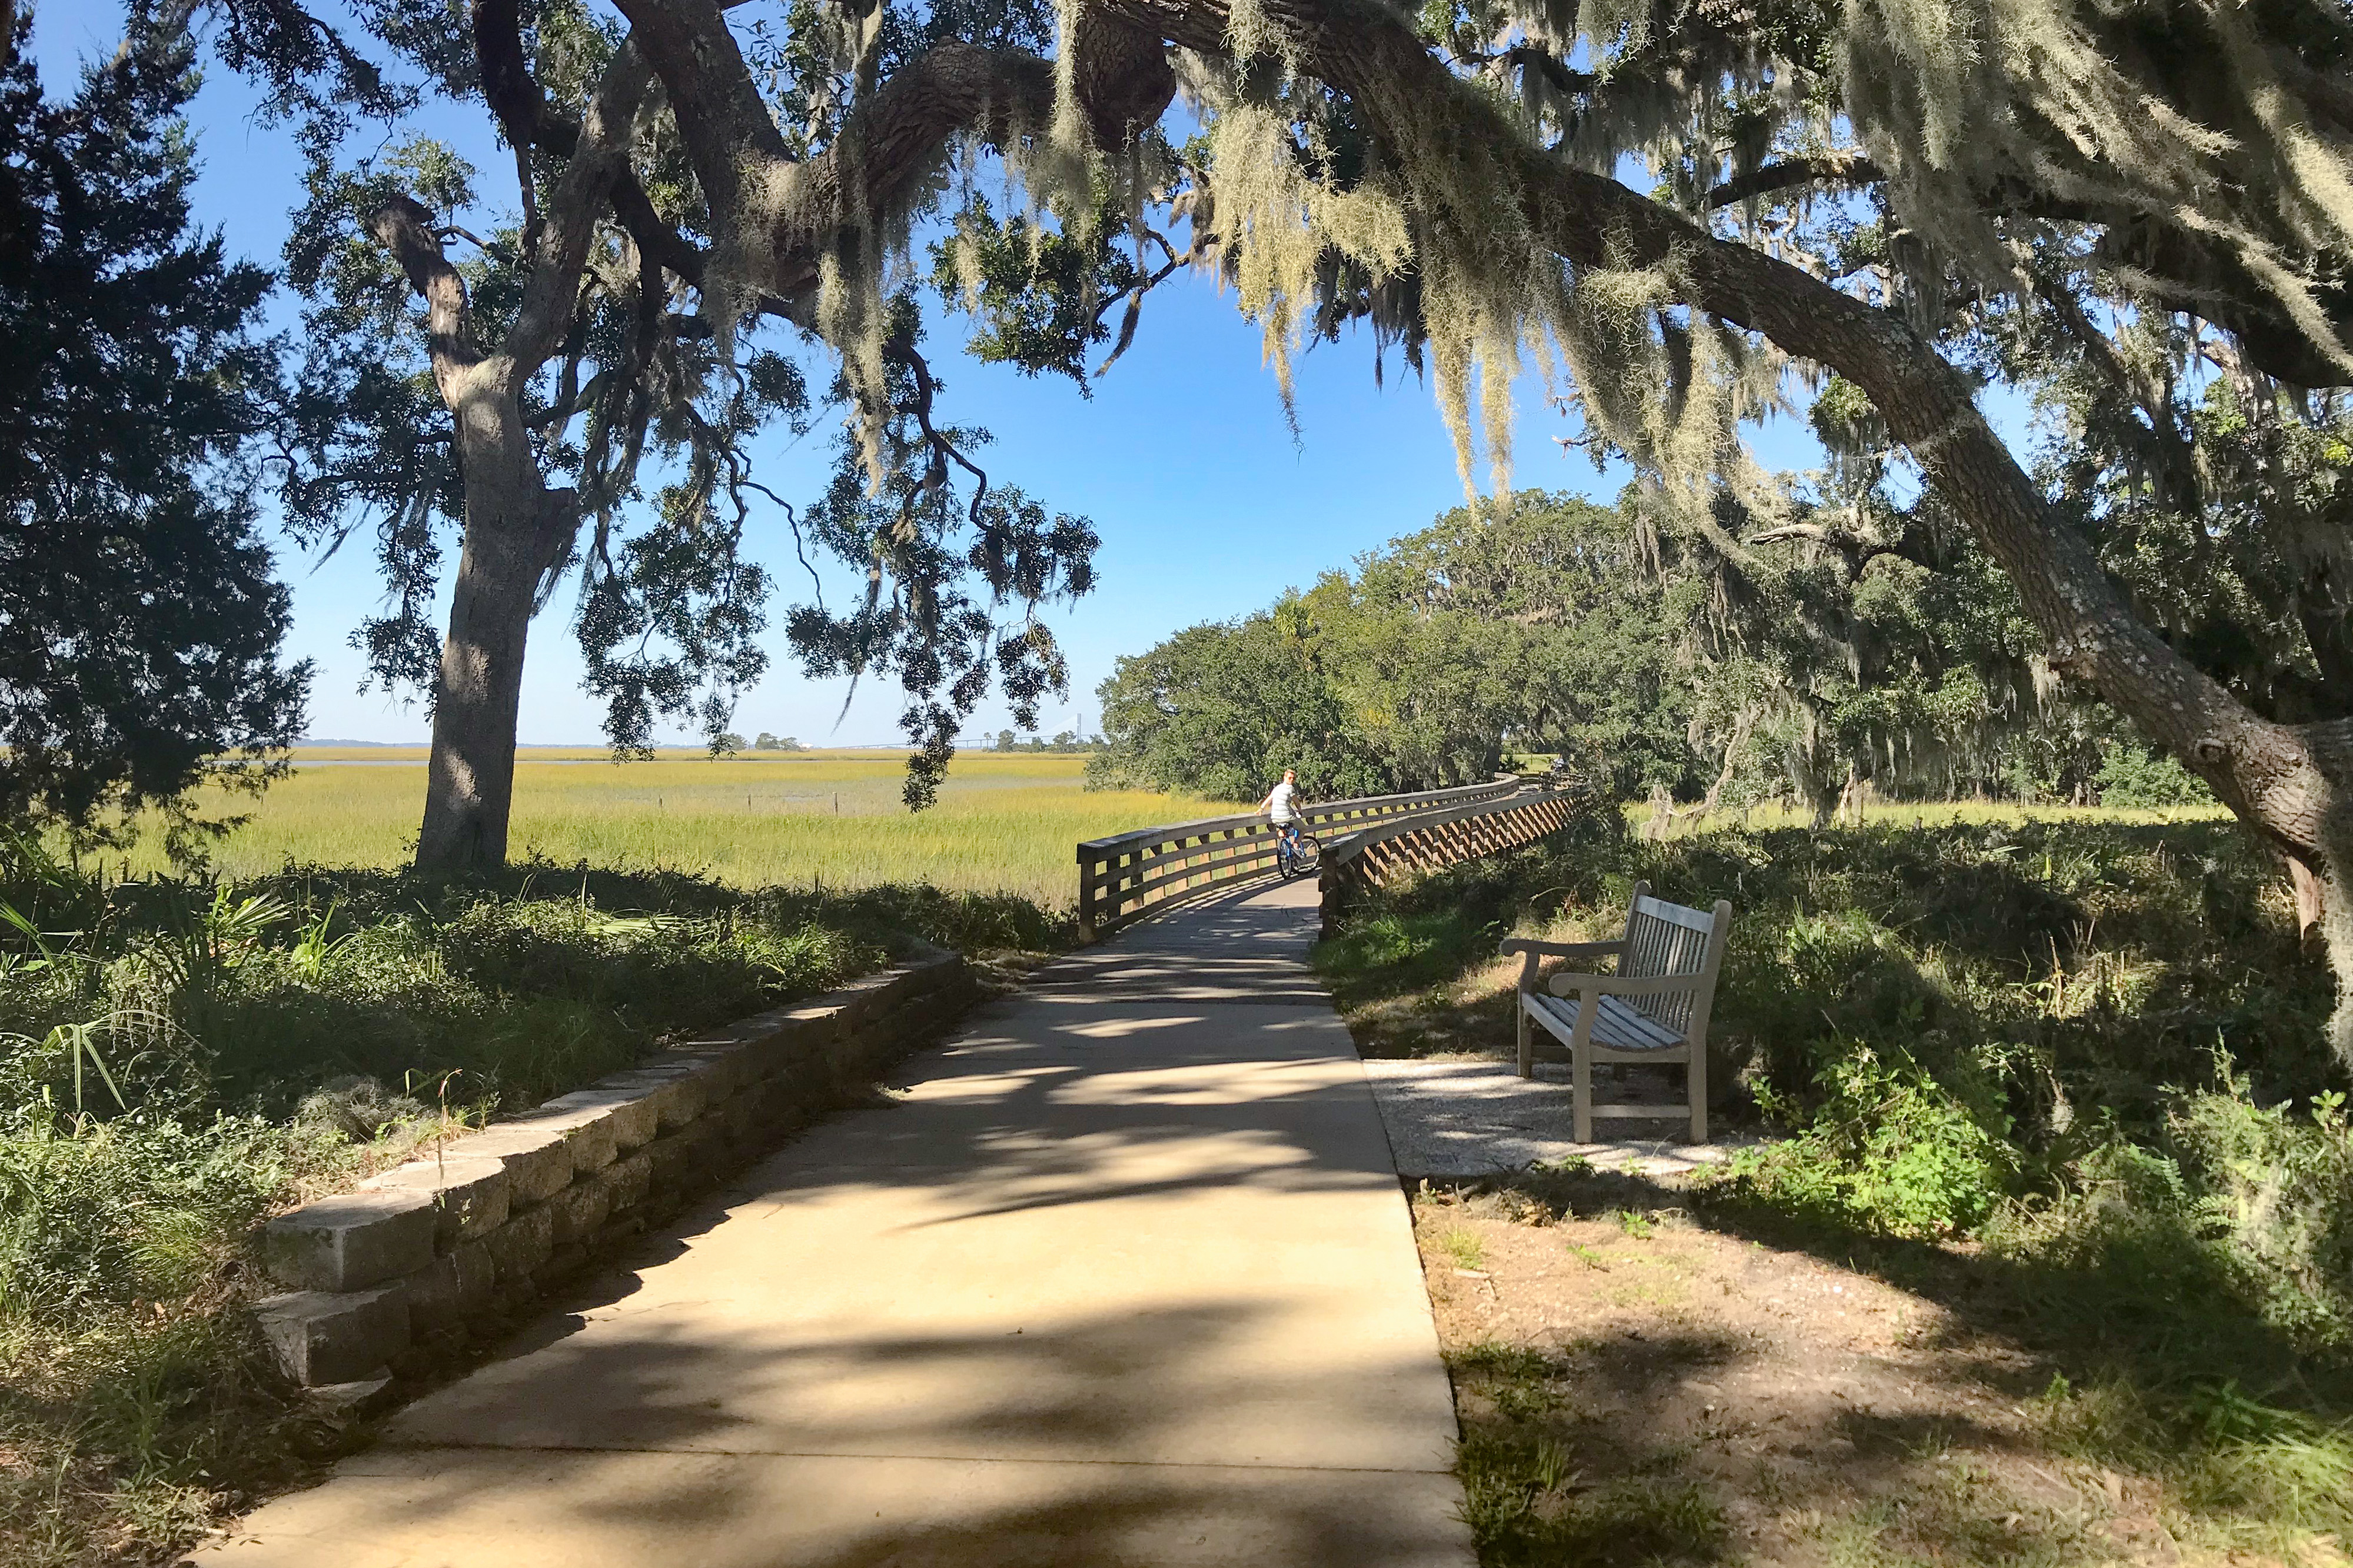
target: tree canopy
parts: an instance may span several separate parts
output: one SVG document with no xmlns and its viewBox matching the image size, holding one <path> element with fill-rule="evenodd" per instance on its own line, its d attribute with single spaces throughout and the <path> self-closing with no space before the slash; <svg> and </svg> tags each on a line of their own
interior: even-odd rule
<svg viewBox="0 0 2353 1568">
<path fill-rule="evenodd" d="M 1485 519 L 1462 507 L 1241 621 L 1193 626 L 1121 665 L 1099 690 L 1111 747 L 1090 765 L 1090 780 L 1250 799 L 1289 766 L 1310 794 L 1327 797 L 1443 786 L 1484 779 L 1508 752 L 1565 754 L 1616 798 L 1664 792 L 1705 807 L 1786 799 L 1824 819 L 1858 776 L 1891 797 L 1947 799 L 1967 795 L 2161 805 L 2209 796 L 2179 768 L 2153 756 L 2101 705 L 2034 680 L 2033 641 L 2005 580 L 1963 539 L 1942 573 L 1889 554 L 1855 563 L 1805 534 L 1727 544 L 1738 562 L 1697 539 L 1659 534 L 1647 496 L 1632 489 L 1611 509 L 1564 495 L 1519 492 L 1509 513 Z"/>
<path fill-rule="evenodd" d="M 2306 424 L 2299 395 L 2353 383 L 2346 260 L 2353 249 L 2353 24 L 2337 0 L 1686 4 L 1683 0 L 1446 0 L 1411 11 L 1379 0 L 802 0 L 779 13 L 700 0 L 617 0 L 619 23 L 575 5 L 396 0 L 365 9 L 351 39 L 285 0 L 231 10 L 222 47 L 309 120 L 314 253 L 347 268 L 327 297 L 424 347 L 396 377 L 440 459 L 401 448 L 348 476 L 383 527 L 461 504 L 466 526 L 449 633 L 432 670 L 437 745 L 419 858 L 444 865 L 501 855 L 512 717 L 529 615 L 564 563 L 585 562 L 623 703 L 687 701 L 670 669 L 736 679 L 751 598 L 730 546 L 743 522 L 742 421 L 797 416 L 784 378 L 754 373 L 764 322 L 815 334 L 853 428 L 842 449 L 869 501 L 826 505 L 834 541 L 870 574 L 866 605 L 795 620 L 820 668 L 897 669 L 916 732 L 931 736 L 994 671 L 1055 679 L 1035 599 L 1084 588 L 1092 527 L 982 506 L 972 438 L 942 418 L 920 346 L 923 276 L 981 319 L 982 351 L 1046 374 L 1118 357 L 1157 281 L 1188 267 L 1214 272 L 1264 330 L 1279 379 L 1299 342 L 1358 324 L 1430 374 L 1470 477 L 1481 430 L 1502 474 L 1514 374 L 1546 368 L 1585 420 L 1582 440 L 1635 461 L 1676 531 L 1739 539 L 1795 526 L 1834 546 L 1845 508 L 1865 551 L 1965 532 L 2009 581 L 2047 675 L 2096 691 L 2312 877 L 2353 862 L 2353 726 L 2257 705 L 2114 574 L 2113 498 L 2071 498 L 2005 445 L 1976 404 L 1977 379 L 2042 330 L 2070 333 L 2081 373 L 2131 393 L 2140 413 L 2098 426 L 2149 473 L 2183 432 L 2148 406 L 2202 394 L 2217 344 L 2241 416 Z M 457 172 L 426 148 L 344 158 L 340 129 L 437 95 L 491 115 L 516 153 L 520 222 L 471 246 Z M 1897 480 L 1795 496 L 1757 469 L 1738 432 L 1814 387 L 1838 393 L 1826 416 Z M 607 521 L 644 438 L 675 441 L 647 559 L 697 565 L 682 586 L 631 586 Z M 2353 898 L 2337 897 L 2339 961 L 2353 970 Z M 1162 124 L 1180 90 L 1199 132 L 1177 142 Z"/>
<path fill-rule="evenodd" d="M 268 273 L 227 260 L 220 238 L 191 224 L 192 149 L 179 115 L 195 89 L 185 37 L 154 33 L 134 14 L 132 37 L 69 99 L 46 97 L 23 48 L 34 19 L 18 17 L 0 79 L 0 816 L 102 831 L 107 813 L 180 803 L 214 758 L 228 757 L 225 776 L 254 778 L 301 730 L 308 668 L 278 662 L 290 605 L 255 526 L 253 455 L 279 388 L 273 348 L 252 334 Z"/>
</svg>

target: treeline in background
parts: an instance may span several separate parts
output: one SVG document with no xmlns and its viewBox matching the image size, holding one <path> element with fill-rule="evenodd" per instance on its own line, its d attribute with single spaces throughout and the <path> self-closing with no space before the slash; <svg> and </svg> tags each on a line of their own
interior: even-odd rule
<svg viewBox="0 0 2353 1568">
<path fill-rule="evenodd" d="M 1563 754 L 1605 794 L 1730 807 L 1779 802 L 1826 822 L 1844 800 L 1965 798 L 2147 807 L 2213 803 L 2203 784 L 2143 742 L 2097 700 L 2059 688 L 2008 581 L 1960 535 L 1922 542 L 1935 564 L 1890 551 L 1848 549 L 1820 525 L 1752 532 L 1662 519 L 1655 500 L 1631 489 L 1610 508 L 1568 495 L 1523 490 L 1504 507 L 1460 508 L 1247 617 L 1191 626 L 1119 666 L 1099 689 L 1106 745 L 1088 769 L 1091 784 L 1250 799 L 1291 766 L 1311 796 L 1335 797 L 1477 782 L 1525 753 Z"/>
</svg>

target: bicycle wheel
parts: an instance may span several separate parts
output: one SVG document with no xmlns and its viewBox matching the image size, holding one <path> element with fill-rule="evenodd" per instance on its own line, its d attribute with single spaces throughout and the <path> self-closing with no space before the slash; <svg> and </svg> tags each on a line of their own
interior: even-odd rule
<svg viewBox="0 0 2353 1568">
<path fill-rule="evenodd" d="M 1292 858 L 1298 874 L 1303 875 L 1316 871 L 1320 863 L 1320 844 L 1313 837 L 1302 834 Z"/>
</svg>

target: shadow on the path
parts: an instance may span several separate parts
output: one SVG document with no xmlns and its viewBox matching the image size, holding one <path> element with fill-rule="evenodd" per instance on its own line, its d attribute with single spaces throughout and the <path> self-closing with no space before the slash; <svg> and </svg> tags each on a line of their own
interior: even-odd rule
<svg viewBox="0 0 2353 1568">
<path fill-rule="evenodd" d="M 631 1250 L 474 1374 L 396 1415 L 380 1447 L 349 1466 L 338 1531 L 409 1542 L 418 1519 L 438 1521 L 488 1563 L 487 1541 L 535 1540 L 548 1562 L 649 1563 L 674 1532 L 694 1568 L 1048 1568 L 1060 1564 L 1463 1565 L 1440 1393 L 1432 1423 L 1429 1353 L 1398 1337 L 1356 1342 L 1345 1321 L 1321 1337 L 1316 1285 L 1286 1254 L 1312 1256 L 1326 1237 L 1250 1232 L 1250 1224 L 1305 1226 L 1363 1210 L 1251 1206 L 1252 1194 L 1385 1196 L 1396 1182 L 1385 1138 L 1348 1039 L 1303 964 L 1316 920 L 1312 889 L 1242 886 L 1049 967 L 902 1070 L 893 1101 L 824 1121 Z M 1240 1201 L 1231 1234 L 1189 1220 L 1153 1256 L 1169 1199 L 1213 1192 Z M 1137 1289 L 1125 1271 L 1202 1259 L 1200 1272 Z M 1180 994 L 1206 976 L 1215 996 Z"/>
<path fill-rule="evenodd" d="M 1451 1563 L 1451 1480 L 1430 1463 L 1411 1471 L 1282 1467 L 1254 1449 L 1267 1410 L 1292 1410 L 1314 1426 L 1380 1425 L 1382 1388 L 1415 1367 L 1371 1365 L 1339 1387 L 1327 1377 L 1266 1368 L 1245 1384 L 1166 1373 L 1206 1362 L 1257 1327 L 1261 1309 L 1240 1302 L 1088 1316 L 1053 1331 L 1013 1335 L 875 1333 L 819 1345 L 639 1337 L 622 1358 L 553 1346 L 532 1357 L 530 1377 L 501 1388 L 505 1405 L 494 1427 L 409 1445 L 396 1437 L 358 1465 L 342 1500 L 338 1531 L 400 1538 L 423 1518 L 470 1537 L 543 1536 L 549 1562 L 647 1562 L 646 1544 L 678 1534 L 694 1568 L 1047 1568 L 1059 1564 L 1329 1564 L 1360 1568 Z M 549 1418 L 545 1431 L 511 1415 L 536 1409 Z"/>
</svg>

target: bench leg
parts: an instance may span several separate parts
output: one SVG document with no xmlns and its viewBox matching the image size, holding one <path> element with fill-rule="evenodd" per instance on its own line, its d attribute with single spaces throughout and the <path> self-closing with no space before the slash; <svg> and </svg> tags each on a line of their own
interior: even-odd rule
<svg viewBox="0 0 2353 1568">
<path fill-rule="evenodd" d="M 1594 1142 L 1593 1128 L 1592 1068 L 1588 1051 L 1576 1048 L 1572 1053 L 1571 1071 L 1572 1086 L 1573 1137 L 1577 1143 L 1588 1144 Z"/>
<path fill-rule="evenodd" d="M 1533 1079 L 1533 1040 L 1530 1017 L 1524 1003 L 1515 1004 L 1517 1063 L 1518 1075 L 1524 1079 Z"/>
<path fill-rule="evenodd" d="M 1691 1047 L 1687 1065 L 1687 1099 L 1690 1109 L 1690 1141 L 1696 1145 L 1707 1142 L 1707 1099 L 1708 1093 L 1706 1056 L 1704 1043 L 1695 1043 Z"/>
</svg>

